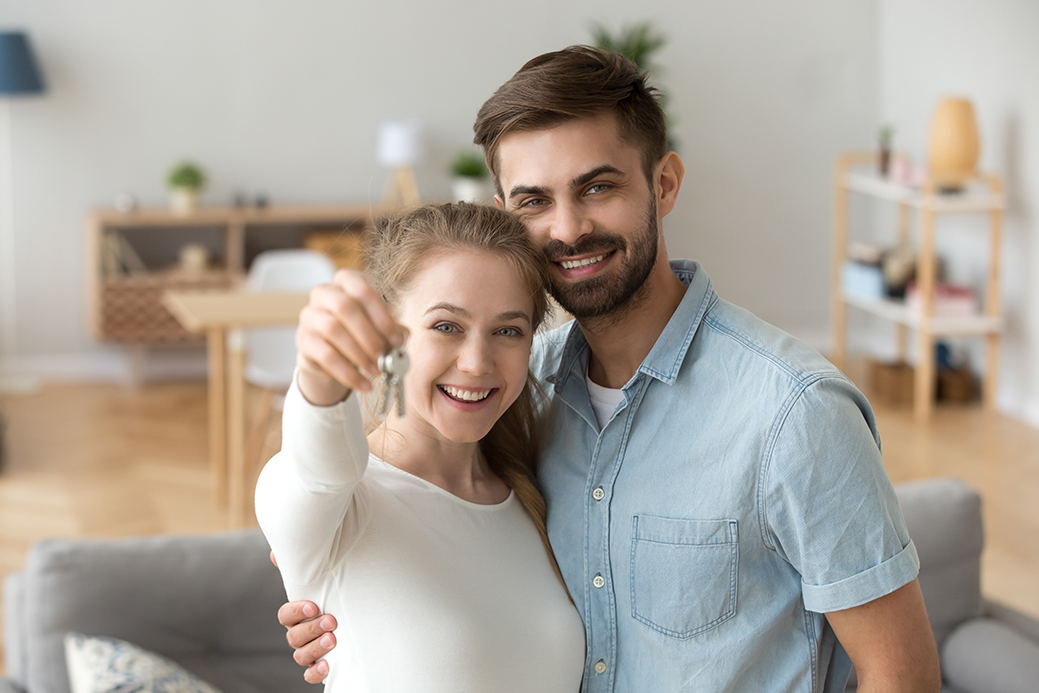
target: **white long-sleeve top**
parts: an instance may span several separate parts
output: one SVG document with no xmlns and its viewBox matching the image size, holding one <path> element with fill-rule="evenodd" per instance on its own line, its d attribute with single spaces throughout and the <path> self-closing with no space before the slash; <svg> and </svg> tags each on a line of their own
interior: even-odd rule
<svg viewBox="0 0 1039 693">
<path fill-rule="evenodd" d="M 535 526 L 513 492 L 502 504 L 482 505 L 469 502 L 369 454 L 356 395 L 333 407 L 315 407 L 305 400 L 294 383 L 285 401 L 282 450 L 266 464 L 257 484 L 255 513 L 277 559 L 289 599 L 309 599 L 338 620 L 337 645 L 326 657 L 330 670 L 325 689 L 332 692 L 527 693 L 574 693 L 579 690 L 585 658 L 584 627 L 551 565 Z"/>
</svg>

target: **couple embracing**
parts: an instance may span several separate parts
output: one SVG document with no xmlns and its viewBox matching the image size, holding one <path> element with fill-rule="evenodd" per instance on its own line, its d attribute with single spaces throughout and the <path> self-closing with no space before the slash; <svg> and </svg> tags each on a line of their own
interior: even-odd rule
<svg viewBox="0 0 1039 693">
<path fill-rule="evenodd" d="M 331 691 L 539 692 L 842 691 L 852 662 L 862 691 L 938 691 L 937 655 L 916 577 L 919 564 L 883 466 L 873 414 L 866 400 L 840 372 L 800 342 L 719 298 L 702 266 L 667 257 L 661 223 L 677 202 L 685 168 L 677 155 L 668 151 L 663 112 L 636 66 L 616 54 L 578 46 L 540 56 L 527 63 L 482 106 L 474 128 L 496 184 L 497 208 L 463 204 L 419 207 L 382 224 L 370 245 L 368 276 L 344 271 L 314 292 L 299 321 L 297 376 L 285 403 L 283 449 L 263 470 L 257 489 L 257 515 L 278 562 L 290 601 L 279 614 L 311 683 L 324 679 Z M 371 389 L 380 353 L 405 342 L 411 365 L 404 379 L 406 413 L 364 428 L 360 401 Z M 548 308 L 545 288 L 577 321 L 539 333 Z"/>
</svg>

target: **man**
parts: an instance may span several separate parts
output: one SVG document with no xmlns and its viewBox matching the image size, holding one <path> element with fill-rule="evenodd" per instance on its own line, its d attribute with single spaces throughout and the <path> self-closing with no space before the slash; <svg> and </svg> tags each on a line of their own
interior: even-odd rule
<svg viewBox="0 0 1039 693">
<path fill-rule="evenodd" d="M 860 691 L 937 691 L 940 685 L 935 647 L 917 581 L 918 561 L 882 463 L 874 420 L 868 403 L 839 371 L 794 339 L 717 297 L 704 270 L 692 261 L 668 261 L 661 224 L 676 202 L 685 169 L 677 154 L 667 151 L 663 113 L 636 67 L 616 54 L 573 46 L 531 60 L 483 105 L 474 128 L 496 182 L 496 202 L 519 217 L 550 260 L 551 292 L 578 321 L 542 336 L 535 345 L 532 367 L 550 395 L 548 444 L 539 475 L 549 508 L 548 527 L 558 562 L 587 630 L 584 691 L 842 691 L 848 672 L 846 652 L 858 671 Z M 332 645 L 334 621 L 308 602 L 285 605 L 279 615 L 301 664 L 311 664 Z M 323 663 L 305 674 L 311 682 L 323 677 Z"/>
</svg>

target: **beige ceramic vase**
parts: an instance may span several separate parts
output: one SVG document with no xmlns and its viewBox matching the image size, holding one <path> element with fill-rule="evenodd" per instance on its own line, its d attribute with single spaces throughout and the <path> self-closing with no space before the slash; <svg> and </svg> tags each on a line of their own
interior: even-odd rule
<svg viewBox="0 0 1039 693">
<path fill-rule="evenodd" d="M 940 101 L 935 111 L 931 126 L 929 149 L 931 175 L 940 187 L 951 188 L 960 188 L 975 172 L 980 150 L 979 138 L 972 103 L 966 98 L 945 98 Z"/>
</svg>

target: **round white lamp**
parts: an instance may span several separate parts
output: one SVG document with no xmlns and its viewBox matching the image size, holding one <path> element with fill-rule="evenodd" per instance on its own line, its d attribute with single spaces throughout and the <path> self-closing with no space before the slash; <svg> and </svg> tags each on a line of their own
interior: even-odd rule
<svg viewBox="0 0 1039 693">
<path fill-rule="evenodd" d="M 420 121 L 416 119 L 385 121 L 380 125 L 377 146 L 377 160 L 380 165 L 393 170 L 387 192 L 386 202 L 390 205 L 413 205 L 421 201 L 413 167 L 420 162 L 423 155 L 422 126 Z"/>
</svg>

